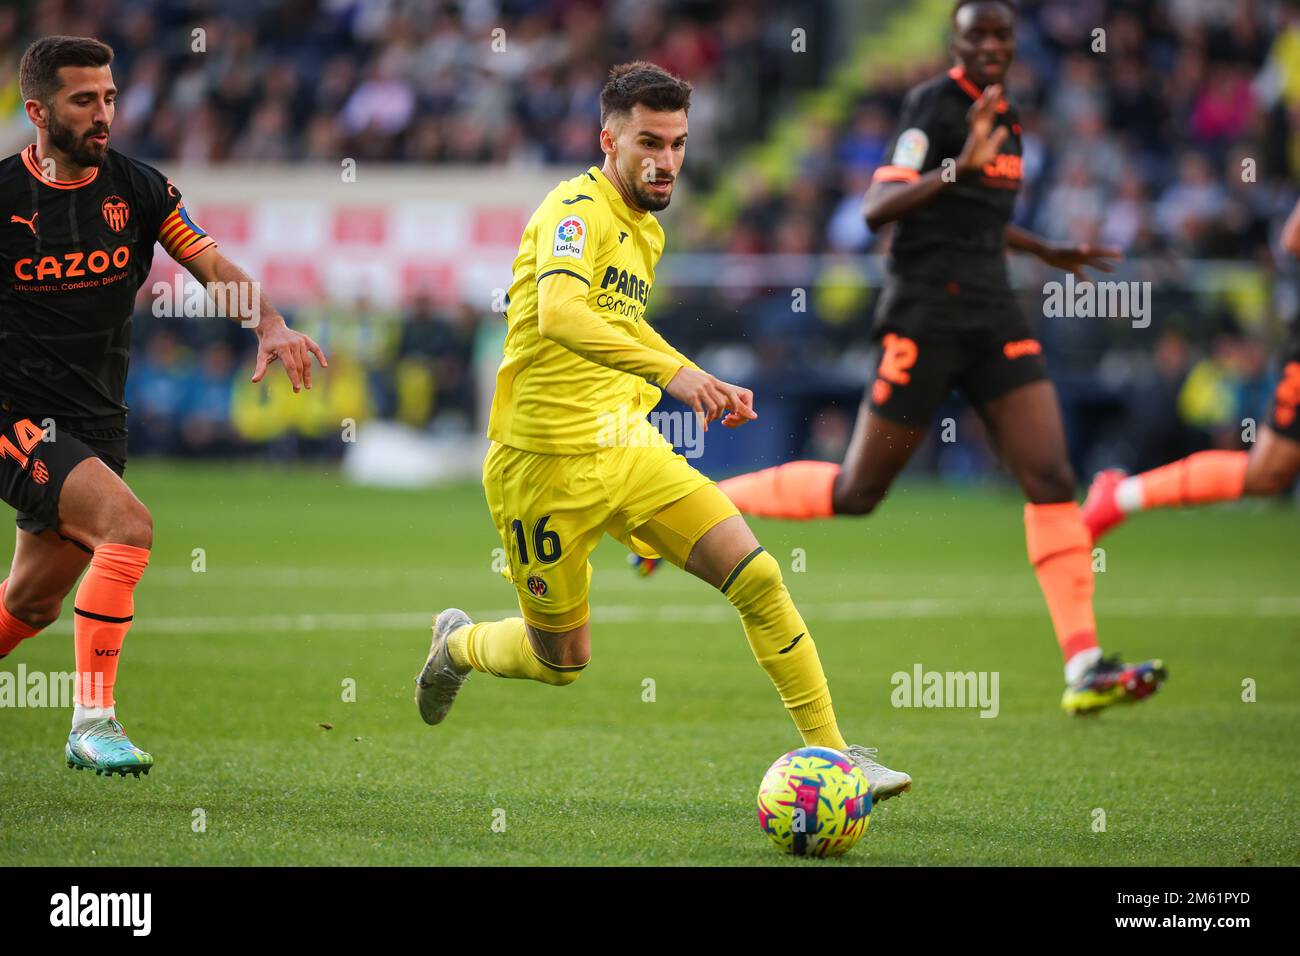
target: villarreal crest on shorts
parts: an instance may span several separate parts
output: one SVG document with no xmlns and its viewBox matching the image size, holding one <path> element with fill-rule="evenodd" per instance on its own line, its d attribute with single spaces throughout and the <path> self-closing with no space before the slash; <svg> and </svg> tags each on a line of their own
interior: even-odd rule
<svg viewBox="0 0 1300 956">
<path fill-rule="evenodd" d="M 633 541 L 633 533 L 663 511 L 701 488 L 712 486 L 711 480 L 691 466 L 651 425 L 642 421 L 642 428 L 617 445 L 577 456 L 543 455 L 493 443 L 484 462 L 483 484 L 493 521 L 500 535 L 505 556 L 504 575 L 515 584 L 524 618 L 536 628 L 560 632 L 581 626 L 588 618 L 587 600 L 591 573 L 590 556 L 605 533 L 644 554 L 645 544 Z M 715 523 L 737 512 L 720 490 L 701 507 L 706 512 L 686 515 L 672 526 L 674 536 L 688 547 Z"/>
</svg>

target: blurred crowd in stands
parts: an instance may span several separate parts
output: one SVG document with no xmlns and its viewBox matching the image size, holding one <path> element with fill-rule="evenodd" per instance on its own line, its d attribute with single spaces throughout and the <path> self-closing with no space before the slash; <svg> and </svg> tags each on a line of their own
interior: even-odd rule
<svg viewBox="0 0 1300 956">
<path fill-rule="evenodd" d="M 294 395 L 274 364 L 262 383 L 251 383 L 255 343 L 248 331 L 224 319 L 155 318 L 149 310 L 138 310 L 132 324 L 133 353 L 127 398 L 131 410 L 130 442 L 137 453 L 222 458 L 256 449 L 280 458 L 336 458 L 342 451 L 341 437 L 369 418 L 394 420 L 418 429 L 462 432 L 477 428 L 476 351 L 501 347 L 476 310 L 464 305 L 451 312 L 436 309 L 429 299 L 421 296 L 403 309 L 380 308 L 363 298 L 348 303 L 321 301 L 285 312 L 290 326 L 311 336 L 325 351 L 331 364 L 326 372 L 315 372 L 311 394 Z"/>
<path fill-rule="evenodd" d="M 0 112 L 11 117 L 22 113 L 16 86 L 18 57 L 31 38 L 55 32 L 96 36 L 115 48 L 114 75 L 122 91 L 113 132 L 114 147 L 145 161 L 218 162 L 338 162 L 341 157 L 391 162 L 489 164 L 589 164 L 599 133 L 599 93 L 611 65 L 633 59 L 651 59 L 693 82 L 692 168 L 698 179 L 719 161 L 718 143 L 740 144 L 757 134 L 786 97 L 815 85 L 831 62 L 830 55 L 787 56 L 793 22 L 817 37 L 834 35 L 827 21 L 831 0 L 803 0 L 797 5 L 766 0 L 719 4 L 674 0 L 106 0 L 43 0 L 21 21 L 17 6 L 0 9 Z"/>
<path fill-rule="evenodd" d="M 791 310 L 788 289 L 657 285 L 649 317 L 684 351 L 730 361 L 770 394 L 789 395 L 803 411 L 790 447 L 767 452 L 839 454 L 867 371 L 863 355 L 878 289 L 855 278 L 847 256 L 887 252 L 888 232 L 873 236 L 859 215 L 860 199 L 884 155 L 905 90 L 949 65 L 943 56 L 877 72 L 845 116 L 830 122 L 807 110 L 793 177 L 743 176 L 738 208 L 722 219 L 705 215 L 703 201 L 752 143 L 798 107 L 798 94 L 830 83 L 836 63 L 829 48 L 790 56 L 792 23 L 816 37 L 834 35 L 842 6 L 831 0 L 804 3 L 613 0 L 111 0 L 99 3 L 47 0 L 25 10 L 0 9 L 0 117 L 20 117 L 16 60 L 31 37 L 56 31 L 97 35 L 114 45 L 120 95 L 113 146 L 155 162 L 330 161 L 346 156 L 394 162 L 582 166 L 597 162 L 598 92 L 608 65 L 635 57 L 653 59 L 695 84 L 688 179 L 693 197 L 667 213 L 670 251 L 818 256 L 806 311 Z M 1113 322 L 1042 318 L 1041 273 L 1028 273 L 1026 301 L 1060 388 L 1080 469 L 1115 463 L 1141 468 L 1200 447 L 1240 445 L 1243 418 L 1263 418 L 1273 374 L 1269 352 L 1300 303 L 1293 264 L 1277 250 L 1276 232 L 1295 199 L 1300 167 L 1300 4 L 1286 0 L 1020 0 L 1019 49 L 1007 86 L 1023 117 L 1026 177 L 1016 220 L 1054 239 L 1114 243 L 1142 265 L 1125 277 L 1156 281 L 1153 326 L 1141 332 Z M 340 419 L 387 416 L 422 428 L 479 429 L 475 355 L 499 347 L 500 315 L 469 306 L 449 312 L 418 301 L 390 311 L 364 301 L 315 303 L 288 316 L 330 351 L 329 403 L 304 417 L 279 392 L 247 385 L 250 340 L 240 328 L 137 316 L 131 386 L 132 440 L 138 451 L 222 455 L 269 444 L 287 454 L 337 454 Z M 954 473 L 982 471 L 981 453 L 937 448 L 930 465 Z M 1211 282 L 1189 260 L 1222 260 Z M 907 3 L 882 5 L 890 16 L 907 16 Z M 844 41 L 833 53 L 852 58 L 853 44 Z M 207 52 L 195 57 L 196 24 Z"/>
</svg>

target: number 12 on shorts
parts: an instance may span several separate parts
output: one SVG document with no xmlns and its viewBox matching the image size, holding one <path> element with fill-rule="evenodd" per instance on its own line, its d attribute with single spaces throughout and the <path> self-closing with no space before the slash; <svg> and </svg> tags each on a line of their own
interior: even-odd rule
<svg viewBox="0 0 1300 956">
<path fill-rule="evenodd" d="M 895 386 L 906 386 L 911 380 L 910 369 L 915 365 L 919 352 L 917 343 L 912 339 L 889 332 L 883 338 L 883 351 L 878 367 L 878 377 L 871 390 L 872 400 L 878 405 L 883 405 L 888 402 Z"/>
<path fill-rule="evenodd" d="M 540 562 L 548 564 L 556 561 L 561 557 L 562 549 L 558 532 L 546 530 L 546 524 L 552 515 L 544 515 L 534 523 L 532 531 L 532 543 L 533 553 Z M 516 518 L 511 523 L 521 564 L 526 565 L 530 563 L 527 539 L 523 522 Z"/>
<path fill-rule="evenodd" d="M 912 339 L 889 332 L 883 337 L 884 353 L 879 366 L 879 375 L 887 381 L 896 385 L 907 385 L 911 378 L 909 371 L 917 361 L 919 350 L 916 342 Z"/>
</svg>

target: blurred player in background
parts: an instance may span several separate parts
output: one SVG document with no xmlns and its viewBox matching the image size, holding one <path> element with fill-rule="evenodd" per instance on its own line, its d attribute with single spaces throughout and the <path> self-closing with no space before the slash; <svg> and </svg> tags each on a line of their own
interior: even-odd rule
<svg viewBox="0 0 1300 956">
<path fill-rule="evenodd" d="M 1293 484 L 1300 473 L 1300 324 L 1294 325 L 1283 347 L 1281 378 L 1275 390 L 1271 420 L 1260 429 L 1257 442 L 1249 452 L 1237 450 L 1206 450 L 1132 477 L 1117 469 L 1100 472 L 1094 479 L 1082 511 L 1094 541 L 1135 512 L 1156 508 L 1180 507 L 1239 499 L 1244 496 L 1271 496 L 1283 492 Z M 1284 225 L 1281 240 L 1284 250 L 1300 257 L 1300 203 L 1296 205 Z"/>
<path fill-rule="evenodd" d="M 436 617 L 431 651 L 417 680 L 416 702 L 426 723 L 441 723 L 471 670 L 565 686 L 577 679 L 590 660 L 589 555 L 606 532 L 641 553 L 654 551 L 720 590 L 738 611 L 752 651 L 772 680 L 805 743 L 842 750 L 866 773 L 877 801 L 909 789 L 911 777 L 876 764 L 873 750 L 847 745 L 839 730 L 815 645 L 787 590 L 777 561 L 759 545 L 738 511 L 710 480 L 690 466 L 646 419 L 664 388 L 703 419 L 734 427 L 755 418 L 751 391 L 716 379 L 674 350 L 643 317 L 665 237 L 652 212 L 668 207 L 684 155 L 691 86 L 653 64 L 635 61 L 612 70 L 601 96 L 603 168 L 594 167 L 555 188 L 532 216 L 522 239 L 509 294 L 508 332 L 488 429 L 492 444 L 482 468 L 486 498 L 508 558 L 508 576 L 516 587 L 523 616 L 474 624 L 460 609 L 448 608 Z"/>
<path fill-rule="evenodd" d="M 0 226 L 0 490 L 17 513 L 17 540 L 9 576 L 0 586 L 0 657 L 59 618 L 63 600 L 86 570 L 75 597 L 76 706 L 65 753 L 68 766 L 111 773 L 148 773 L 154 757 L 131 744 L 115 715 L 114 689 L 121 648 L 133 616 L 133 592 L 147 565 L 152 539 L 152 516 L 122 480 L 127 446 L 125 392 L 131 315 L 136 293 L 149 274 L 155 241 L 202 282 L 252 288 L 250 278 L 216 251 L 216 243 L 189 218 L 177 188 L 162 173 L 108 148 L 117 95 L 110 67 L 114 51 L 92 38 L 51 36 L 31 44 L 20 63 L 20 82 L 27 115 L 37 130 L 36 143 L 0 163 L 0 201 L 7 219 Z M 325 357 L 312 340 L 287 329 L 281 316 L 263 299 L 254 329 L 259 341 L 254 381 L 261 380 L 270 361 L 281 361 L 296 391 L 311 386 L 311 354 L 325 366 Z"/>
<path fill-rule="evenodd" d="M 1087 281 L 1085 265 L 1110 271 L 1106 260 L 1120 256 L 1119 249 L 1054 244 L 1010 224 L 1021 179 L 1021 130 L 1015 108 L 1002 97 L 1002 84 L 1015 51 L 1016 8 L 1009 0 L 959 0 L 952 12 L 954 68 L 908 92 L 886 166 L 877 169 L 863 209 L 872 230 L 895 221 L 889 269 L 874 333 L 881 346 L 876 378 L 864 403 L 843 465 L 802 460 L 726 480 L 719 485 L 745 514 L 802 519 L 871 513 L 924 438 L 935 413 L 955 385 L 977 410 L 1001 456 L 1028 497 L 1024 512 L 1028 555 L 1038 577 L 1065 661 L 1064 710 L 1085 713 L 1152 694 L 1166 675 L 1161 661 L 1127 664 L 1101 653 L 1094 620 L 1091 539 L 1074 499 L 1076 479 L 1069 462 L 1058 399 L 1030 325 L 1015 301 L 1006 270 L 1007 247 L 1034 255 Z"/>
</svg>

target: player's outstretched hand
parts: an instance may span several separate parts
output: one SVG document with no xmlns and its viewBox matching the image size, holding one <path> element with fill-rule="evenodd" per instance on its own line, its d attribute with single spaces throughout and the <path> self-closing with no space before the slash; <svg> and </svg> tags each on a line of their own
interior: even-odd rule
<svg viewBox="0 0 1300 956">
<path fill-rule="evenodd" d="M 703 371 L 683 366 L 668 384 L 667 390 L 670 395 L 694 409 L 701 418 L 705 432 L 710 421 L 721 419 L 724 426 L 734 428 L 758 417 L 753 407 L 753 394 L 751 390 L 725 382 Z"/>
<path fill-rule="evenodd" d="M 328 368 L 328 363 L 322 350 L 312 339 L 304 334 L 291 330 L 281 321 L 275 325 L 258 327 L 259 344 L 254 373 L 251 380 L 255 384 L 262 380 L 269 364 L 278 360 L 282 363 L 296 394 L 304 387 L 312 388 L 312 358 L 313 354 L 322 368 Z"/>
<path fill-rule="evenodd" d="M 1040 255 L 1041 260 L 1051 266 L 1073 272 L 1077 279 L 1083 282 L 1093 281 L 1084 271 L 1084 267 L 1090 267 L 1100 271 L 1109 273 L 1114 271 L 1114 261 L 1123 260 L 1123 251 L 1116 247 L 1085 244 L 1058 243 L 1049 245 Z"/>
<path fill-rule="evenodd" d="M 1001 95 L 1001 85 L 995 84 L 986 88 L 980 97 L 971 107 L 968 114 L 969 133 L 956 164 L 959 172 L 966 172 L 980 169 L 995 159 L 1008 134 L 1006 126 L 994 128 L 996 120 L 996 107 Z"/>
</svg>

